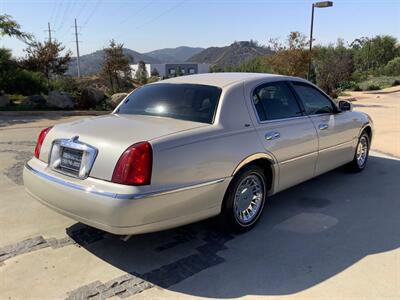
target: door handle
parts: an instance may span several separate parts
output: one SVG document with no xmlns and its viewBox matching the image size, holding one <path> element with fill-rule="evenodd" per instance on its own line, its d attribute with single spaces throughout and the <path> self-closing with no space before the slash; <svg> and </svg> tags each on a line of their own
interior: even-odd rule
<svg viewBox="0 0 400 300">
<path fill-rule="evenodd" d="M 325 123 L 321 123 L 323 124 L 319 124 L 319 129 L 321 130 L 325 130 L 329 128 L 329 125 Z"/>
<path fill-rule="evenodd" d="M 266 132 L 265 139 L 268 140 L 272 140 L 280 138 L 280 133 L 278 132 L 268 132 L 267 134 Z"/>
</svg>

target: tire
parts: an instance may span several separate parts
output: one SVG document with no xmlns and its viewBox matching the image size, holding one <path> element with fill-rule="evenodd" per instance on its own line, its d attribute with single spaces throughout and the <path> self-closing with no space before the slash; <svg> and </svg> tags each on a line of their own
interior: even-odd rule
<svg viewBox="0 0 400 300">
<path fill-rule="evenodd" d="M 365 169 L 368 160 L 370 147 L 370 138 L 368 134 L 364 131 L 363 131 L 359 138 L 355 152 L 353 160 L 347 165 L 350 171 L 355 172 L 360 172 Z"/>
<path fill-rule="evenodd" d="M 253 228 L 259 220 L 265 205 L 267 189 L 266 182 L 267 182 L 265 174 L 262 168 L 257 165 L 249 165 L 242 168 L 233 178 L 225 194 L 221 212 L 220 219 L 222 226 L 225 230 L 232 231 L 238 233 L 245 232 Z M 250 188 L 254 189 L 251 191 L 248 189 Z"/>
</svg>

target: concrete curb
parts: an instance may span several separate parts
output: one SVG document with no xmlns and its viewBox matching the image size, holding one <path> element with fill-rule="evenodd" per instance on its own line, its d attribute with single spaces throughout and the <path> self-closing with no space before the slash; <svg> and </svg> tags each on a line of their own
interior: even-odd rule
<svg viewBox="0 0 400 300">
<path fill-rule="evenodd" d="M 32 116 L 66 116 L 64 117 L 73 116 L 96 116 L 108 114 L 112 111 L 93 111 L 87 110 L 89 111 L 0 111 L 0 117 L 3 116 L 11 117 Z"/>
<path fill-rule="evenodd" d="M 400 86 L 397 88 L 393 88 L 395 89 L 389 88 L 387 88 L 391 90 L 384 90 L 386 89 L 382 90 L 372 91 L 363 92 L 362 94 L 389 94 L 393 93 L 400 92 Z"/>
</svg>

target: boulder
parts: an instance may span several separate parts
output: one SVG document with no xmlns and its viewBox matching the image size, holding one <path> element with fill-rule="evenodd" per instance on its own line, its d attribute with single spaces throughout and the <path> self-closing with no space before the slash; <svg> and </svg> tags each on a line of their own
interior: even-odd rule
<svg viewBox="0 0 400 300">
<path fill-rule="evenodd" d="M 110 107 L 114 109 L 114 108 L 118 106 L 118 104 L 129 94 L 127 93 L 115 93 L 117 94 L 113 94 L 108 100 L 108 103 Z"/>
<path fill-rule="evenodd" d="M 33 108 L 42 108 L 46 106 L 46 99 L 41 95 L 32 95 L 27 97 L 22 101 L 23 105 Z"/>
<path fill-rule="evenodd" d="M 4 95 L 0 94 L 0 107 L 4 107 L 9 105 L 10 104 L 10 100 L 8 96 L 6 95 Z"/>
<path fill-rule="evenodd" d="M 83 89 L 81 93 L 81 95 L 78 100 L 78 104 L 79 108 L 86 109 L 93 108 L 102 101 L 106 98 L 104 92 L 99 89 L 92 87 L 88 87 L 84 89 Z"/>
<path fill-rule="evenodd" d="M 74 100 L 73 96 L 66 92 L 58 91 L 50 91 L 48 95 L 47 103 L 49 106 L 58 108 L 63 109 L 70 109 L 74 108 L 75 101 Z"/>
</svg>

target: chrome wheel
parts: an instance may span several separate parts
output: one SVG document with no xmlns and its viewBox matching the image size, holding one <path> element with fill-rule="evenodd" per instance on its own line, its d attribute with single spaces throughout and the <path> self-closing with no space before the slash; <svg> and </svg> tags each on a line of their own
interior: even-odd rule
<svg viewBox="0 0 400 300">
<path fill-rule="evenodd" d="M 244 225 L 249 225 L 256 220 L 263 206 L 264 198 L 265 186 L 264 182 L 262 178 L 255 174 L 250 174 L 241 180 L 236 190 L 234 198 L 234 213 L 236 220 L 240 223 Z"/>
<path fill-rule="evenodd" d="M 368 141 L 366 137 L 365 136 L 361 136 L 361 137 L 358 144 L 356 154 L 356 160 L 359 167 L 362 167 L 365 163 L 367 158 L 368 152 Z"/>
</svg>

